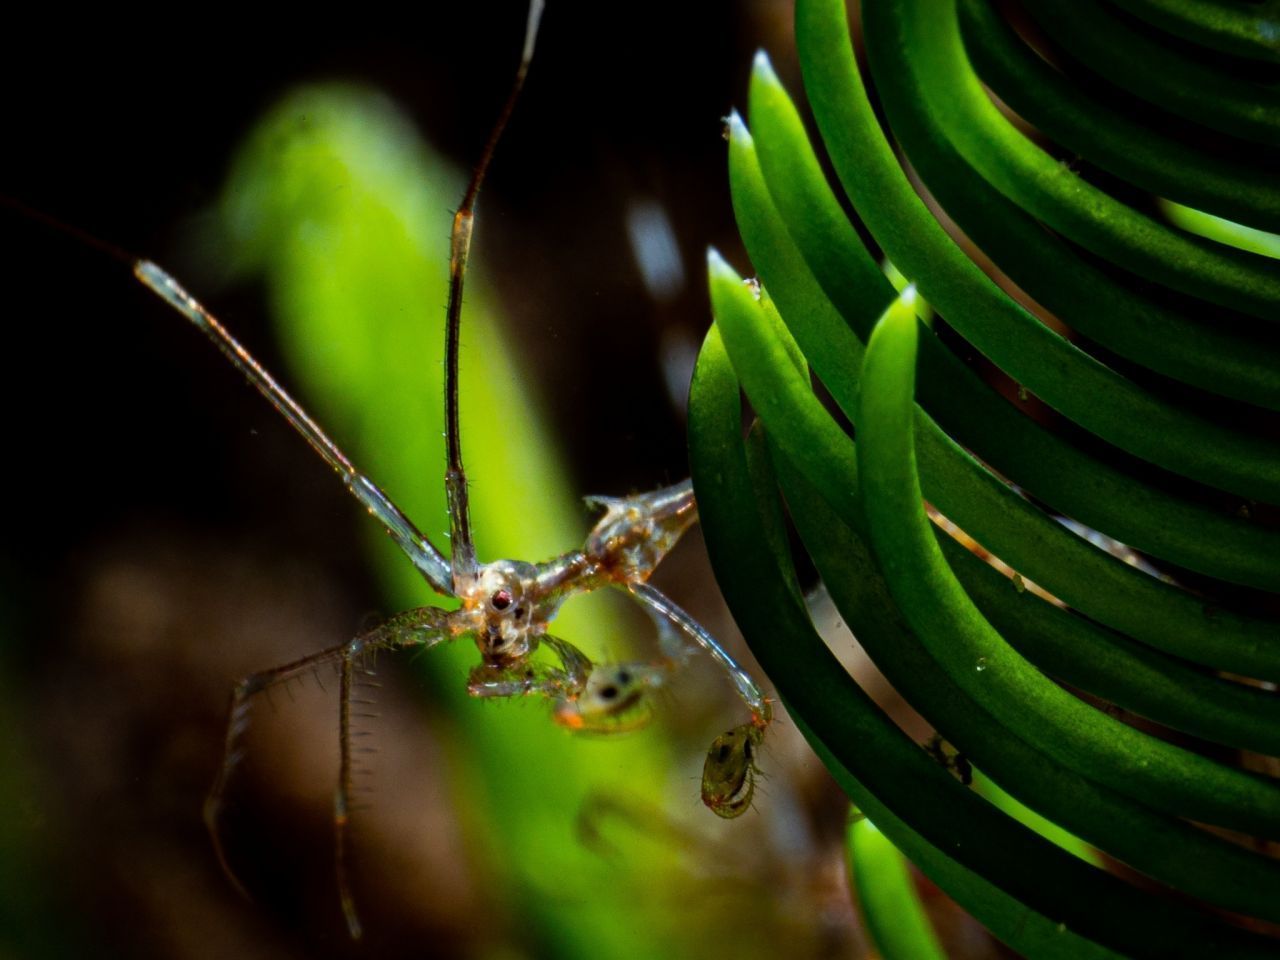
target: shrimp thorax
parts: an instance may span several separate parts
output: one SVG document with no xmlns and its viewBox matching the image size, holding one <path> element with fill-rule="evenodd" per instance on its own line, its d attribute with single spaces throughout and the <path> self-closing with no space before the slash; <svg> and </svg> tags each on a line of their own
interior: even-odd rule
<svg viewBox="0 0 1280 960">
<path fill-rule="evenodd" d="M 533 651 L 534 639 L 554 612 L 541 609 L 536 593 L 537 567 L 524 561 L 500 560 L 481 566 L 475 576 L 457 587 L 463 606 L 457 613 L 457 634 L 472 632 L 485 663 L 497 666 L 505 665 L 524 659 Z"/>
</svg>

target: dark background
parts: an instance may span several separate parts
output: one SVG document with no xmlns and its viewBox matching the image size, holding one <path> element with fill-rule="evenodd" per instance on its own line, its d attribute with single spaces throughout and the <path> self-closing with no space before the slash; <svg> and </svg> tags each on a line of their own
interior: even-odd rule
<svg viewBox="0 0 1280 960">
<path fill-rule="evenodd" d="M 9 825 L 1 831 L 0 921 L 19 956 L 268 956 L 348 953 L 334 905 L 324 807 L 302 815 L 277 796 L 320 773 L 289 753 L 299 735 L 281 734 L 279 769 L 266 771 L 258 829 L 273 849 L 246 877 L 262 902 L 241 902 L 214 864 L 198 813 L 221 746 L 223 706 L 232 677 L 269 664 L 300 635 L 317 648 L 341 638 L 379 600 L 360 548 L 361 515 L 313 455 L 251 390 L 108 255 L 13 211 L 0 208 L 7 506 L 0 560 L 0 789 Z M 562 3 L 551 1 L 527 89 L 483 192 L 474 247 L 506 313 L 528 333 L 542 397 L 581 491 L 624 492 L 669 482 L 687 473 L 681 404 L 663 385 L 662 344 L 696 347 L 710 319 L 702 281 L 703 249 L 714 243 L 745 271 L 729 208 L 720 117 L 744 99 L 752 50 L 766 44 L 794 89 L 788 3 Z M 463 168 L 473 164 L 508 88 L 523 34 L 523 2 L 430 5 L 427 20 L 365 8 L 278 16 L 276 26 L 195 7 L 183 25 L 130 12 L 127 19 L 10 24 L 0 67 L 3 113 L 0 194 L 124 250 L 167 264 L 276 370 L 281 368 L 255 288 L 222 289 L 192 266 L 193 225 L 216 197 L 234 147 L 275 99 L 302 82 L 340 78 L 377 86 L 407 108 L 431 142 Z M 487 914 L 483 891 L 443 883 L 412 907 L 381 903 L 366 918 L 384 931 L 376 955 L 470 954 L 503 942 L 520 952 L 543 953 Z M 688 283 L 677 299 L 657 304 L 643 287 L 626 238 L 624 210 L 635 197 L 660 201 L 674 223 Z M 820 953 L 850 945 L 848 906 L 840 891 L 783 890 L 776 873 L 743 880 L 801 904 L 790 911 Z M 842 805 L 813 770 L 807 817 L 838 831 Z M 428 765 L 439 746 L 423 740 L 386 749 Z M 607 377 L 618 403 L 592 402 L 592 384 Z M 817 887 L 839 870 L 837 859 L 808 871 Z M 436 859 L 448 863 L 449 821 L 444 812 Z M 448 805 L 438 790 L 419 803 Z"/>
</svg>

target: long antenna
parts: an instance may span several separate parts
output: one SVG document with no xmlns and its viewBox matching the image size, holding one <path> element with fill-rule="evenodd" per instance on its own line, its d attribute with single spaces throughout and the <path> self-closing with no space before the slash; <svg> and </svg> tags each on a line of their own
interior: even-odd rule
<svg viewBox="0 0 1280 960">
<path fill-rule="evenodd" d="M 432 587 L 443 595 L 452 595 L 449 564 L 440 552 L 374 482 L 359 471 L 313 419 L 225 328 L 168 273 L 151 261 L 139 260 L 134 263 L 134 276 L 199 328 L 340 476 L 350 491 L 383 526 Z"/>
<path fill-rule="evenodd" d="M 445 360 L 445 399 L 447 462 L 446 484 L 451 520 L 451 560 L 455 591 L 460 590 L 462 582 L 471 579 L 478 569 L 470 521 L 468 491 L 460 444 L 458 367 L 459 337 L 464 284 L 477 197 L 498 143 L 519 98 L 533 55 L 538 29 L 545 4 L 543 0 L 531 0 L 522 55 L 512 88 L 475 169 L 454 218 L 451 235 L 450 284 L 446 323 Z"/>
<path fill-rule="evenodd" d="M 306 411 L 238 341 L 174 278 L 155 263 L 134 256 L 117 246 L 33 208 L 12 197 L 0 193 L 0 204 L 71 237 L 88 246 L 131 266 L 135 277 L 200 329 L 340 476 L 351 493 L 386 529 L 389 535 L 409 558 L 433 589 L 445 596 L 453 596 L 450 562 L 378 486 L 358 469 Z"/>
</svg>

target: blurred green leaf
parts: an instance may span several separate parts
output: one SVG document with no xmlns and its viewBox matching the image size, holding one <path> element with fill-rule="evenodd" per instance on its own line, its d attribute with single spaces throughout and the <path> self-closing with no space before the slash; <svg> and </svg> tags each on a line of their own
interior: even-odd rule
<svg viewBox="0 0 1280 960">
<path fill-rule="evenodd" d="M 448 225 L 464 181 L 430 153 L 389 101 L 370 91 L 335 85 L 298 90 L 274 109 L 252 133 L 236 162 L 223 199 L 224 219 L 235 242 L 235 270 L 264 276 L 297 390 L 355 462 L 384 488 L 442 550 L 447 552 L 442 399 L 443 318 L 447 295 Z M 576 813 L 589 791 L 612 787 L 660 806 L 673 790 L 696 789 L 670 780 L 668 746 L 657 730 L 618 739 L 574 738 L 556 727 L 541 704 L 480 704 L 465 698 L 465 673 L 477 660 L 472 644 L 465 642 L 432 651 L 419 661 L 457 718 L 455 758 L 479 772 L 458 792 L 460 808 L 471 813 L 469 845 L 501 885 L 492 901 L 512 904 L 532 948 L 551 956 L 681 956 L 687 915 L 669 916 L 661 898 L 637 900 L 635 888 L 673 889 L 672 851 L 633 842 L 623 847 L 624 876 L 613 874 L 573 836 Z M 518 360 L 520 336 L 494 313 L 481 265 L 469 278 L 461 360 L 461 425 L 480 557 L 543 559 L 581 544 L 591 517 L 573 495 Z M 568 602 L 555 630 L 595 656 L 625 654 L 628 639 L 622 624 L 598 596 Z M 393 610 L 440 602 L 381 531 L 369 523 L 369 543 Z"/>
<path fill-rule="evenodd" d="M 890 841 L 869 819 L 861 818 L 850 823 L 846 837 L 846 846 L 860 910 L 872 939 L 885 960 L 943 960 L 945 956 L 914 886 L 907 860 Z"/>
</svg>

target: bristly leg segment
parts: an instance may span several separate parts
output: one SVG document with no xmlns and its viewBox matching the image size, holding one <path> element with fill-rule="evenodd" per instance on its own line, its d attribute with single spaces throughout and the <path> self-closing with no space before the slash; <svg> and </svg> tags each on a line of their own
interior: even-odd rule
<svg viewBox="0 0 1280 960">
<path fill-rule="evenodd" d="M 773 708 L 755 681 L 701 625 L 647 581 L 655 568 L 698 517 L 691 481 L 623 498 L 588 498 L 604 511 L 581 548 L 540 563 L 510 560 L 479 563 L 473 541 L 459 427 L 458 346 L 464 285 L 477 198 L 502 133 L 518 99 L 533 53 L 544 2 L 531 2 L 522 57 L 510 93 L 469 182 L 453 221 L 445 344 L 445 388 L 446 482 L 452 555 L 449 560 L 368 477 L 361 473 L 321 428 L 228 331 L 171 276 L 149 260 L 133 264 L 136 277 L 201 330 L 333 468 L 356 499 L 375 517 L 435 591 L 461 601 L 454 611 L 428 606 L 404 612 L 340 645 L 244 678 L 233 688 L 221 764 L 205 804 L 205 818 L 219 863 L 243 893 L 228 862 L 219 827 L 228 783 L 241 755 L 240 745 L 254 696 L 324 665 L 338 668 L 340 767 L 334 798 L 335 865 L 341 906 L 352 938 L 363 933 L 347 872 L 352 784 L 352 690 L 365 656 L 382 649 L 425 648 L 467 636 L 477 644 L 481 662 L 469 674 L 467 692 L 481 698 L 539 697 L 550 701 L 555 721 L 571 729 L 601 733 L 635 729 L 649 720 L 656 690 L 686 663 L 692 650 L 703 650 L 725 674 L 750 714 L 746 722 L 715 739 L 707 753 L 702 780 L 703 803 L 721 817 L 737 817 L 751 806 L 758 756 Z M 604 587 L 621 588 L 665 627 L 660 655 L 649 661 L 593 663 L 577 646 L 548 632 L 565 599 Z M 542 645 L 551 656 L 534 657 Z"/>
</svg>

